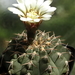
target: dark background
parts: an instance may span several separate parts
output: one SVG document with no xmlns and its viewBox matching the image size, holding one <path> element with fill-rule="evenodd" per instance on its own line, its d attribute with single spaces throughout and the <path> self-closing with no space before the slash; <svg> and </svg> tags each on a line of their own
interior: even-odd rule
<svg viewBox="0 0 75 75">
<path fill-rule="evenodd" d="M 43 31 L 43 30 L 48 31 L 54 32 L 56 35 L 60 35 L 62 37 L 60 38 L 66 40 L 63 42 L 69 45 L 74 47 L 75 49 L 75 0 L 54 0 L 52 4 L 50 5 L 56 7 L 57 9 L 54 14 L 52 18 L 50 19 L 52 20 L 44 21 L 39 28 L 40 29 Z M 25 28 L 24 24 L 20 21 L 18 16 L 13 14 L 12 12 L 8 11 L 8 10 L 7 8 L 11 6 L 13 6 L 11 5 L 17 1 L 15 0 L 0 0 L 0 55 L 2 52 L 7 46 L 8 41 L 11 40 L 11 39 L 14 35 L 14 33 L 21 33 Z M 75 75 L 75 73 L 74 69 L 75 69 L 74 67 L 72 74 L 73 75 Z"/>
</svg>

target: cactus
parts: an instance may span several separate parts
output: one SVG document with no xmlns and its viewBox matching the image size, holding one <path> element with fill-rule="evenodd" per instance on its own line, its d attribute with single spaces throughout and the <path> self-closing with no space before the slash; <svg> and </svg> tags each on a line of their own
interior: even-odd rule
<svg viewBox="0 0 75 75">
<path fill-rule="evenodd" d="M 69 75 L 69 73 L 70 73 L 74 63 L 75 56 L 72 50 L 68 50 L 67 48 L 71 49 L 71 47 L 66 45 L 63 45 L 62 41 L 60 40 L 60 36 L 55 36 L 55 34 L 51 35 L 50 32 L 40 31 L 42 30 L 37 30 L 43 20 L 49 20 L 51 17 L 53 13 L 56 9 L 57 8 L 49 6 L 52 2 L 52 0 L 17 0 L 18 4 L 14 4 L 12 5 L 16 7 L 15 8 L 11 7 L 7 8 L 14 13 L 19 15 L 21 22 L 22 20 L 26 28 L 26 31 L 24 31 L 20 34 L 16 34 L 16 35 L 9 43 L 5 51 L 3 52 L 1 57 L 0 58 L 0 73 L 3 75 L 3 74 L 8 75 Z M 70 67 L 71 65 L 71 61 L 73 62 L 72 67 Z"/>
<path fill-rule="evenodd" d="M 16 38 L 13 38 L 8 45 L 8 46 L 3 54 L 4 55 L 3 57 L 3 61 L 5 61 L 1 64 L 4 65 L 4 69 L 6 69 L 8 73 L 8 74 L 13 75 L 64 75 L 64 72 L 67 75 L 68 71 L 69 71 L 69 67 L 68 62 L 70 54 L 68 50 L 62 46 L 62 44 L 60 39 L 59 37 L 61 36 L 55 36 L 54 32 L 53 35 L 50 35 L 50 32 L 45 32 L 45 31 L 43 32 L 39 30 L 38 31 L 37 29 L 35 38 L 32 44 L 28 44 L 27 39 L 27 35 L 25 31 L 24 30 L 21 34 L 17 34 Z"/>
</svg>

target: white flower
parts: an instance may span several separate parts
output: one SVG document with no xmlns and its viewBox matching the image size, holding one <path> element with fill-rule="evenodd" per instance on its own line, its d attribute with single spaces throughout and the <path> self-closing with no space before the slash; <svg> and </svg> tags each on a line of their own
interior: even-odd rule
<svg viewBox="0 0 75 75">
<path fill-rule="evenodd" d="M 18 14 L 20 16 L 20 20 L 31 23 L 40 22 L 42 20 L 48 20 L 52 17 L 52 13 L 57 9 L 55 7 L 51 7 L 50 5 L 52 2 L 52 0 L 44 0 L 46 1 L 42 0 L 17 0 L 18 4 L 13 4 L 14 7 L 9 7 L 8 9 L 14 13 L 14 14 Z"/>
</svg>

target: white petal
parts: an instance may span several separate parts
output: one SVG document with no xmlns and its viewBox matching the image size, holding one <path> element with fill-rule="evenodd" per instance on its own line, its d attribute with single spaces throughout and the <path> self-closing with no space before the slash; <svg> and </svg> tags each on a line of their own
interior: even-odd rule
<svg viewBox="0 0 75 75">
<path fill-rule="evenodd" d="M 41 17 L 52 17 L 52 16 L 48 14 L 45 14 Z"/>
<path fill-rule="evenodd" d="M 49 17 L 46 17 L 42 18 L 42 20 L 49 20 L 51 18 Z"/>
<path fill-rule="evenodd" d="M 20 16 L 20 20 L 23 21 L 27 21 L 27 18 L 21 17 Z"/>
<path fill-rule="evenodd" d="M 51 7 L 50 6 L 46 6 L 48 5 L 41 7 L 39 10 L 39 14 L 44 13 L 47 11 L 49 11 L 47 10 Z"/>
<path fill-rule="evenodd" d="M 12 4 L 13 6 L 18 7 L 20 5 L 18 4 Z"/>
<path fill-rule="evenodd" d="M 9 10 L 15 14 L 21 15 L 24 16 L 24 15 L 19 9 L 11 7 L 9 7 L 8 10 Z"/>
<path fill-rule="evenodd" d="M 20 20 L 23 21 L 31 21 L 32 19 L 31 18 L 27 18 L 21 17 Z"/>
<path fill-rule="evenodd" d="M 34 22 L 39 22 L 41 20 L 39 19 L 34 19 Z"/>
<path fill-rule="evenodd" d="M 56 7 L 51 7 L 46 11 L 49 12 L 54 12 L 56 9 Z"/>
<path fill-rule="evenodd" d="M 14 4 L 12 5 L 20 9 L 25 13 L 26 13 L 26 9 L 24 5 L 25 4 Z"/>
<path fill-rule="evenodd" d="M 53 2 L 51 0 L 47 0 L 40 6 L 46 6 L 47 4 L 47 6 L 51 4 Z"/>
<path fill-rule="evenodd" d="M 37 10 L 40 6 L 44 1 L 45 0 L 37 0 L 37 5 L 36 3 Z"/>
<path fill-rule="evenodd" d="M 48 4 L 51 4 L 53 0 L 46 0 L 50 3 Z"/>
<path fill-rule="evenodd" d="M 27 11 L 31 10 L 30 9 L 31 0 L 30 2 L 30 0 L 25 0 L 24 4 L 25 4 Z"/>
<path fill-rule="evenodd" d="M 41 5 L 44 1 L 45 0 L 37 0 L 37 5 Z"/>
<path fill-rule="evenodd" d="M 36 6 L 36 2 L 37 4 L 36 0 L 31 0 L 31 6 L 33 10 Z"/>
<path fill-rule="evenodd" d="M 27 21 L 31 21 L 32 19 L 31 18 L 27 18 Z"/>
<path fill-rule="evenodd" d="M 40 7 L 39 14 L 50 13 L 54 12 L 56 9 L 55 7 L 45 6 L 41 8 Z"/>
<path fill-rule="evenodd" d="M 46 0 L 44 3 L 44 0 L 37 0 L 37 9 L 42 7 L 49 6 L 52 2 L 52 0 Z"/>
</svg>

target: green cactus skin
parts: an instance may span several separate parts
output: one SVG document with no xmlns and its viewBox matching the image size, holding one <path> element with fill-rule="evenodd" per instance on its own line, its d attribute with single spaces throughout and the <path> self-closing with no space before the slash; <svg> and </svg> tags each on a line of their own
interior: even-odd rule
<svg viewBox="0 0 75 75">
<path fill-rule="evenodd" d="M 62 75 L 66 74 L 67 75 L 67 74 L 69 70 L 68 62 L 70 54 L 68 50 L 62 46 L 61 40 L 60 40 L 59 36 L 55 36 L 54 32 L 53 35 L 50 35 L 50 32 L 45 32 L 45 31 L 43 32 L 39 30 L 38 31 L 37 29 L 35 38 L 32 44 L 29 44 L 27 41 L 27 36 L 26 32 L 23 31 L 22 34 L 17 34 L 17 37 L 12 39 L 12 40 L 8 45 L 8 46 L 5 51 L 4 54 L 3 61 L 5 61 L 1 64 L 3 64 L 5 69 L 7 69 L 7 70 L 9 74 L 10 75 Z"/>
</svg>

